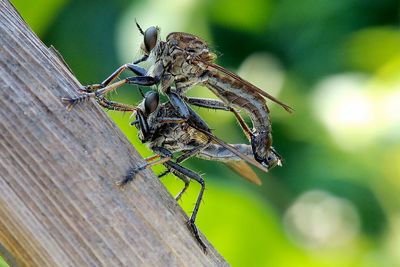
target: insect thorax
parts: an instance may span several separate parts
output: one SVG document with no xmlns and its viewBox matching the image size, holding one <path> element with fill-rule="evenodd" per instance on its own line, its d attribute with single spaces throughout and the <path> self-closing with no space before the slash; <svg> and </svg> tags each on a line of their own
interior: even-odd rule
<svg viewBox="0 0 400 267">
<path fill-rule="evenodd" d="M 166 123 L 160 122 L 160 119 L 165 118 L 176 118 L 177 114 L 175 108 L 168 102 L 159 106 L 156 112 L 150 114 L 147 121 L 151 132 L 153 137 L 149 141 L 149 147 L 161 146 L 173 152 L 175 152 L 187 150 L 197 146 L 205 144 L 207 141 L 203 134 L 194 128 L 189 126 L 189 124 L 185 122 L 181 123 Z M 139 138 L 141 137 L 139 134 Z"/>
<path fill-rule="evenodd" d="M 178 90 L 182 91 L 197 84 L 202 82 L 201 77 L 205 70 L 205 66 L 194 62 L 199 60 L 206 61 L 214 61 L 215 55 L 209 52 L 209 49 L 206 43 L 197 37 L 190 35 L 178 33 L 174 33 L 169 35 L 166 42 L 159 42 L 158 44 L 153 50 L 150 56 L 152 64 L 148 74 L 154 77 L 160 77 L 162 88 L 165 88 L 175 83 Z"/>
</svg>

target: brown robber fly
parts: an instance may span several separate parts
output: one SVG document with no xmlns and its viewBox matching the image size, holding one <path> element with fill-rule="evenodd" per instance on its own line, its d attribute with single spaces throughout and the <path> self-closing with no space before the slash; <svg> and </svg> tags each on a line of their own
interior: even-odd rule
<svg viewBox="0 0 400 267">
<path fill-rule="evenodd" d="M 195 180 L 202 186 L 198 196 L 193 212 L 188 222 L 188 226 L 203 249 L 206 250 L 206 246 L 200 237 L 196 226 L 195 221 L 203 195 L 205 187 L 204 179 L 196 173 L 182 166 L 181 163 L 191 157 L 196 157 L 208 160 L 218 161 L 226 163 L 229 167 L 251 182 L 260 185 L 261 181 L 257 175 L 247 164 L 246 161 L 264 171 L 267 171 L 277 165 L 281 166 L 281 158 L 271 146 L 268 152 L 268 160 L 269 164 L 268 168 L 254 160 L 251 146 L 244 144 L 227 144 L 212 134 L 205 122 L 188 106 L 189 114 L 189 119 L 181 119 L 177 110 L 170 102 L 159 104 L 159 93 L 150 90 L 145 96 L 143 101 L 136 107 L 126 105 L 110 101 L 104 98 L 98 98 L 99 102 L 108 109 L 123 111 L 133 111 L 136 115 L 136 120 L 131 123 L 139 129 L 138 136 L 143 143 L 147 143 L 149 147 L 156 154 L 145 159 L 146 163 L 130 172 L 122 181 L 117 183 L 122 186 L 126 184 L 133 179 L 137 172 L 158 164 L 162 164 L 167 168 L 167 172 L 163 173 L 160 177 L 169 172 L 171 172 L 184 182 L 184 187 L 175 198 L 177 201 L 188 188 L 190 180 Z M 174 153 L 180 153 L 179 157 L 173 159 Z"/>
<path fill-rule="evenodd" d="M 266 92 L 220 66 L 215 63 L 216 55 L 210 51 L 208 44 L 200 38 L 189 33 L 177 32 L 170 33 L 164 42 L 159 37 L 159 28 L 152 26 L 145 31 L 136 23 L 139 30 L 143 37 L 142 49 L 144 56 L 132 63 L 125 64 L 119 68 L 100 84 L 86 86 L 83 94 L 77 97 L 63 99 L 71 109 L 77 103 L 93 98 L 99 99 L 103 95 L 125 84 L 133 84 L 146 86 L 159 85 L 159 90 L 168 96 L 171 104 L 178 110 L 179 117 L 187 120 L 190 116 L 189 110 L 185 104 L 185 92 L 195 85 L 203 85 L 210 89 L 216 96 L 220 98 L 230 111 L 239 110 L 244 110 L 251 119 L 253 130 L 249 129 L 241 118 L 236 116 L 246 135 L 250 141 L 254 158 L 263 165 L 269 166 L 269 156 L 272 143 L 271 126 L 268 109 L 265 98 L 269 99 L 283 107 L 287 111 L 292 112 L 291 108 Z M 220 104 L 213 99 L 198 99 L 188 103 L 199 106 L 215 109 L 221 109 Z M 112 83 L 126 68 L 137 75 Z M 150 67 L 146 70 L 136 64 L 145 61 L 150 62 Z"/>
</svg>

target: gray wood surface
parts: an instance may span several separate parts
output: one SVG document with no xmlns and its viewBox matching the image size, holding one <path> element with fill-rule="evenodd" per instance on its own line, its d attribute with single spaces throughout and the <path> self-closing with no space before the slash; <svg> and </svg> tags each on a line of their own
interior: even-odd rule
<svg viewBox="0 0 400 267">
<path fill-rule="evenodd" d="M 222 266 L 228 265 L 209 243 L 209 252 L 205 255 L 185 225 L 187 217 L 171 196 L 151 171 L 144 171 L 122 191 L 114 182 L 123 178 L 132 167 L 143 164 L 143 160 L 130 143 L 99 106 L 92 101 L 79 105 L 69 113 L 59 99 L 64 96 L 76 95 L 80 84 L 51 50 L 46 47 L 29 28 L 7 0 L 0 0 L 0 244 L 0 252 L 11 265 L 28 266 Z"/>
</svg>

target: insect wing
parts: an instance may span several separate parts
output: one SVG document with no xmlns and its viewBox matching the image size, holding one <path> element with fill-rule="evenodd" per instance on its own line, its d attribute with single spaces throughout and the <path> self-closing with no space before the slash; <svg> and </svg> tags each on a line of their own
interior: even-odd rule
<svg viewBox="0 0 400 267">
<path fill-rule="evenodd" d="M 279 100 L 266 92 L 245 80 L 240 77 L 234 73 L 216 64 L 211 62 L 205 61 L 199 58 L 198 60 L 206 65 L 208 69 L 216 70 L 217 71 L 235 80 L 241 84 L 248 91 L 256 93 L 265 97 L 276 103 L 286 110 L 287 111 L 291 113 L 293 110 L 292 108 Z"/>
<path fill-rule="evenodd" d="M 218 144 L 226 148 L 234 154 L 250 164 L 256 167 L 265 172 L 268 172 L 268 169 L 258 162 L 253 158 L 243 154 L 237 150 L 237 149 L 223 141 L 211 133 L 198 128 L 191 125 L 191 127 L 192 127 L 206 135 L 210 137 L 211 139 L 212 140 Z"/>
<path fill-rule="evenodd" d="M 261 180 L 253 170 L 246 162 L 242 161 L 229 161 L 225 163 L 229 168 L 238 174 L 242 177 L 251 182 L 257 185 L 261 185 L 262 183 L 262 181 Z"/>
</svg>

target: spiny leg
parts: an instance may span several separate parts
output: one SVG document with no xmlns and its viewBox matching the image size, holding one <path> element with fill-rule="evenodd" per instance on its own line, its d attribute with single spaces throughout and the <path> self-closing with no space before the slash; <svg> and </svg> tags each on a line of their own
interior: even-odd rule
<svg viewBox="0 0 400 267">
<path fill-rule="evenodd" d="M 156 165 L 165 163 L 171 160 L 171 157 L 167 156 L 168 157 L 162 157 L 161 155 L 161 158 L 155 161 L 148 163 L 147 162 L 141 166 L 137 167 L 130 171 L 126 177 L 122 180 L 116 183 L 119 186 L 123 186 L 132 181 L 135 175 L 139 172 Z"/>
<path fill-rule="evenodd" d="M 198 106 L 200 107 L 213 109 L 220 110 L 231 111 L 232 108 L 226 105 L 225 104 L 225 103 L 219 100 L 213 99 L 204 98 L 190 97 L 185 97 L 184 100 L 188 103 L 192 105 Z"/>
<path fill-rule="evenodd" d="M 175 198 L 176 201 L 178 201 L 187 189 L 190 183 L 190 181 L 187 177 L 183 175 L 179 172 L 174 171 L 174 169 L 170 168 L 168 165 L 164 164 L 164 165 L 167 169 L 166 171 L 159 175 L 157 176 L 160 178 L 171 172 L 184 182 L 184 187 L 178 194 Z M 147 163 L 148 162 L 149 162 L 159 158 L 162 157 L 160 154 L 156 154 L 154 155 L 149 157 L 145 159 Z M 165 149 L 160 151 L 164 156 L 171 157 L 172 155 L 173 154 L 169 151 Z M 159 148 L 155 148 L 155 150 L 159 151 L 161 149 Z"/>
<path fill-rule="evenodd" d="M 169 161 L 164 164 L 166 165 L 178 172 L 198 182 L 201 186 L 200 192 L 199 192 L 194 209 L 190 218 L 188 222 L 188 226 L 191 231 L 198 242 L 205 252 L 207 248 L 205 244 L 200 237 L 198 229 L 195 223 L 196 218 L 199 208 L 204 192 L 205 188 L 205 184 L 204 180 L 201 176 L 194 172 L 174 162 L 170 161 Z"/>
<path fill-rule="evenodd" d="M 119 77 L 123 71 L 128 70 L 132 71 L 134 73 L 139 76 L 146 76 L 147 71 L 143 68 L 139 66 L 135 65 L 140 62 L 141 62 L 144 57 L 132 63 L 128 63 L 121 66 L 113 72 L 110 76 L 105 79 L 102 83 L 98 84 L 87 85 L 83 91 L 89 92 L 93 92 L 105 87 L 112 83 L 115 79 Z"/>
<path fill-rule="evenodd" d="M 182 118 L 170 117 L 159 117 L 161 118 L 157 118 L 157 122 L 162 123 L 160 124 L 177 123 L 182 123 L 186 122 L 186 120 Z"/>
<path fill-rule="evenodd" d="M 210 138 L 204 145 L 199 145 L 192 149 L 187 151 L 183 154 L 177 158 L 176 163 L 181 163 L 190 158 L 195 156 L 201 152 L 203 150 L 210 144 L 211 140 Z"/>
<path fill-rule="evenodd" d="M 244 120 L 241 116 L 236 110 L 232 109 L 231 112 L 233 112 L 236 118 L 244 133 L 247 139 L 250 141 L 252 140 L 253 134 L 252 132 Z"/>
<path fill-rule="evenodd" d="M 188 188 L 190 183 L 190 180 L 185 176 L 171 168 L 165 164 L 163 165 L 168 169 L 162 173 L 157 176 L 160 178 L 161 178 L 169 173 L 172 173 L 182 181 L 184 182 L 184 186 L 179 193 L 175 196 L 175 200 L 178 201 Z M 190 157 L 195 156 L 193 155 L 199 153 L 200 152 L 191 150 L 187 152 L 178 158 L 176 162 L 179 163 L 185 160 Z M 181 157 L 184 156 L 185 156 L 185 158 Z"/>
<path fill-rule="evenodd" d="M 163 164 L 171 160 L 173 155 L 170 151 L 164 148 L 160 147 L 154 147 L 153 150 L 156 154 L 152 156 L 145 158 L 146 163 L 141 166 L 135 168 L 131 171 L 129 173 L 122 181 L 117 182 L 117 185 L 122 186 L 126 185 L 126 184 L 132 180 L 137 173 L 143 170 L 159 164 Z"/>
<path fill-rule="evenodd" d="M 199 236 L 199 232 L 196 225 L 195 226 L 195 221 L 204 192 L 205 188 L 205 183 L 202 177 L 198 174 L 176 163 L 169 160 L 164 163 L 165 166 L 167 166 L 175 171 L 180 173 L 185 176 L 198 182 L 201 186 L 200 192 L 199 192 L 194 209 L 190 218 L 188 222 L 188 226 L 204 251 L 206 251 L 206 246 Z M 165 157 L 172 158 L 172 152 L 165 148 L 161 147 L 152 147 L 153 151 Z"/>
<path fill-rule="evenodd" d="M 151 86 L 157 83 L 159 79 L 149 76 L 139 76 L 137 77 L 130 77 L 117 82 L 111 84 L 103 88 L 99 89 L 94 92 L 87 93 L 83 93 L 80 95 L 76 97 L 70 98 L 62 98 L 63 102 L 68 104 L 67 107 L 68 110 L 71 110 L 76 104 L 87 101 L 91 98 L 98 98 L 107 93 L 115 90 L 125 84 L 133 84 L 147 86 Z"/>
<path fill-rule="evenodd" d="M 71 110 L 76 104 L 84 102 L 89 101 L 90 98 L 99 98 L 104 94 L 111 91 L 115 90 L 125 84 L 126 84 L 126 79 L 120 81 L 98 90 L 96 92 L 84 93 L 81 94 L 75 97 L 69 98 L 61 98 L 62 102 L 67 104 L 67 110 Z"/>
<path fill-rule="evenodd" d="M 192 157 L 197 155 L 198 154 L 204 149 L 206 148 L 211 140 L 209 140 L 209 142 L 203 145 L 200 145 L 192 149 L 187 151 L 179 157 L 177 159 L 175 162 L 179 164 Z M 174 199 L 178 201 L 187 189 L 189 185 L 190 181 L 190 180 L 187 179 L 187 177 L 178 172 L 168 169 L 168 172 L 172 172 L 173 173 L 180 179 L 184 182 L 184 187 L 178 194 Z"/>
<path fill-rule="evenodd" d="M 248 140 L 252 140 L 251 139 L 253 135 L 250 129 L 244 120 L 238 112 L 233 108 L 229 106 L 225 105 L 225 103 L 221 101 L 213 99 L 198 98 L 192 97 L 186 97 L 185 100 L 188 103 L 196 106 L 213 109 L 218 110 L 223 110 L 232 112 L 235 116 Z"/>
<path fill-rule="evenodd" d="M 101 97 L 96 98 L 97 103 L 98 103 L 103 107 L 109 110 L 119 111 L 124 112 L 134 112 L 138 109 L 136 107 L 129 105 L 112 101 L 107 99 L 106 98 L 101 96 Z"/>
<path fill-rule="evenodd" d="M 186 191 L 188 188 L 190 184 L 190 180 L 188 177 L 177 171 L 176 171 L 165 164 L 164 165 L 167 169 L 167 171 L 162 174 L 166 174 L 170 172 L 172 173 L 181 180 L 184 184 L 184 186 L 179 193 L 175 196 L 175 200 L 178 201 Z"/>
<path fill-rule="evenodd" d="M 170 91 L 167 91 L 166 93 L 170 101 L 170 102 L 177 112 L 178 116 L 184 120 L 180 122 L 186 122 L 186 121 L 203 130 L 209 132 L 211 131 L 209 127 L 195 111 L 185 103 L 185 101 L 179 95 L 174 92 Z M 178 120 L 174 119 L 173 118 L 174 122 L 178 122 Z"/>
</svg>

